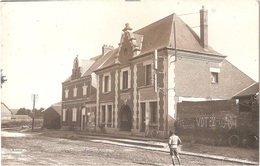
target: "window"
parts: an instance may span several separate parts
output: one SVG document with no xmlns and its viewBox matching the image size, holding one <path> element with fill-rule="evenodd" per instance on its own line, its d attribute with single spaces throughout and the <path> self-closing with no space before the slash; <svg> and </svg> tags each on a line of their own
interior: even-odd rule
<svg viewBox="0 0 260 166">
<path fill-rule="evenodd" d="M 104 104 L 102 107 L 102 122 L 105 123 L 106 115 L 106 106 Z"/>
<path fill-rule="evenodd" d="M 218 83 L 218 73 L 214 72 L 211 72 L 211 83 Z"/>
<path fill-rule="evenodd" d="M 104 79 L 105 82 L 104 87 L 105 85 L 104 89 L 104 92 L 108 92 L 109 86 L 109 76 L 106 76 L 104 77 L 105 81 Z"/>
<path fill-rule="evenodd" d="M 75 86 L 73 90 L 73 97 L 76 97 L 77 95 L 77 87 Z"/>
<path fill-rule="evenodd" d="M 103 79 L 103 88 L 102 89 L 103 93 L 106 93 L 111 91 L 111 75 L 109 74 L 104 74 Z"/>
<path fill-rule="evenodd" d="M 107 106 L 108 110 L 108 123 L 112 123 L 112 105 L 109 105 Z"/>
<path fill-rule="evenodd" d="M 69 92 L 68 88 L 65 88 L 65 98 L 67 99 L 68 98 L 68 94 Z"/>
<path fill-rule="evenodd" d="M 120 73 L 120 87 L 121 91 L 123 89 L 129 89 L 131 87 L 130 82 L 131 78 L 131 74 L 130 67 L 129 67 L 122 69 Z"/>
<path fill-rule="evenodd" d="M 147 65 L 145 67 L 145 81 L 146 85 L 151 85 L 152 81 L 152 77 L 151 64 Z"/>
<path fill-rule="evenodd" d="M 75 122 L 76 121 L 77 113 L 77 108 L 73 108 L 72 113 L 72 121 Z"/>
<path fill-rule="evenodd" d="M 151 102 L 150 105 L 150 117 L 151 123 L 157 123 L 157 103 L 155 102 Z"/>
<path fill-rule="evenodd" d="M 127 89 L 128 87 L 128 71 L 124 71 L 123 74 L 123 89 Z"/>
<path fill-rule="evenodd" d="M 85 85 L 81 88 L 83 88 L 83 96 L 86 96 L 87 95 L 87 91 L 88 85 L 83 84 Z"/>
<path fill-rule="evenodd" d="M 66 119 L 66 109 L 63 109 L 62 113 L 63 117 L 62 115 L 62 120 L 65 121 Z"/>
<path fill-rule="evenodd" d="M 211 76 L 211 83 L 215 84 L 219 82 L 219 80 L 218 76 L 220 72 L 220 68 L 210 68 Z"/>
</svg>

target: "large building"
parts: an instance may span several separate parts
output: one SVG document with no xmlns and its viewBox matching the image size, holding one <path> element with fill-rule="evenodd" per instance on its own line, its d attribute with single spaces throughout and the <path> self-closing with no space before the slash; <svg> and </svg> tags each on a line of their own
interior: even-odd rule
<svg viewBox="0 0 260 166">
<path fill-rule="evenodd" d="M 74 59 L 72 74 L 63 84 L 62 96 L 62 124 L 63 128 L 71 128 L 81 130 L 85 130 L 87 126 L 96 129 L 100 126 L 104 126 L 107 132 L 115 133 L 123 131 L 138 135 L 142 135 L 147 128 L 154 128 L 159 131 L 159 135 L 163 137 L 167 135 L 169 129 L 173 128 L 177 115 L 176 116 L 177 103 L 184 101 L 200 101 L 225 99 L 229 99 L 237 93 L 254 82 L 254 81 L 226 60 L 224 56 L 212 49 L 208 44 L 208 33 L 207 10 L 203 8 L 200 11 L 200 37 L 184 22 L 175 14 L 173 14 L 136 31 L 133 31 L 129 24 L 125 24 L 122 33 L 118 48 L 107 46 L 102 47 L 102 54 L 91 59 L 92 63 L 86 67 L 79 68 L 78 63 L 78 57 Z"/>
</svg>

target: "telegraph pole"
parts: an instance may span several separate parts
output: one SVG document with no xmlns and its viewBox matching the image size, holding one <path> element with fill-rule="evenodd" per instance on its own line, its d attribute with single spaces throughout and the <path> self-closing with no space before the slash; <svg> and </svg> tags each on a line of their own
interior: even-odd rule
<svg viewBox="0 0 260 166">
<path fill-rule="evenodd" d="M 32 116 L 32 132 L 34 129 L 34 125 L 35 111 L 35 101 L 37 97 L 37 95 L 36 94 L 32 94 L 33 105 Z"/>
</svg>

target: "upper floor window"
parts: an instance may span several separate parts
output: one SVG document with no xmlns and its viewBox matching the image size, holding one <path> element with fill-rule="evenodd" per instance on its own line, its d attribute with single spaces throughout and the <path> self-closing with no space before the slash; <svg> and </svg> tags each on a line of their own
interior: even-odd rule
<svg viewBox="0 0 260 166">
<path fill-rule="evenodd" d="M 120 85 L 121 83 L 120 89 L 129 89 L 130 87 L 131 73 L 129 66 L 128 68 L 122 69 L 122 70 L 120 74 Z"/>
<path fill-rule="evenodd" d="M 105 74 L 103 77 L 103 90 L 102 88 L 103 93 L 110 92 L 111 90 L 111 75 L 109 74 Z"/>
<path fill-rule="evenodd" d="M 65 98 L 67 99 L 68 98 L 69 90 L 68 88 L 65 88 Z"/>
<path fill-rule="evenodd" d="M 123 71 L 123 89 L 127 89 L 128 87 L 128 71 Z"/>
<path fill-rule="evenodd" d="M 77 87 L 75 86 L 73 90 L 73 97 L 76 97 L 77 95 Z"/>
<path fill-rule="evenodd" d="M 218 83 L 218 73 L 212 72 L 211 73 L 211 83 Z"/>
<path fill-rule="evenodd" d="M 219 77 L 220 69 L 218 68 L 210 68 L 211 76 L 211 83 L 213 83 L 214 84 L 219 82 Z"/>
<path fill-rule="evenodd" d="M 145 81 L 146 85 L 151 85 L 152 83 L 152 69 L 151 71 L 152 67 L 151 69 L 151 64 L 147 65 L 145 67 Z"/>
<path fill-rule="evenodd" d="M 83 90 L 83 96 L 86 96 L 87 95 L 87 91 L 88 85 L 84 84 L 83 88 L 82 86 Z"/>
</svg>

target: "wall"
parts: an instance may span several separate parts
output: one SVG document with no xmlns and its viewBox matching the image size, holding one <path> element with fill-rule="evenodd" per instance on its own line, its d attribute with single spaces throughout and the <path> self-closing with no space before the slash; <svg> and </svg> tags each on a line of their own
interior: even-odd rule
<svg viewBox="0 0 260 166">
<path fill-rule="evenodd" d="M 176 90 L 176 95 L 179 96 L 194 97 L 212 99 L 229 99 L 237 93 L 255 82 L 249 77 L 234 66 L 230 63 L 224 59 L 222 62 L 217 62 L 220 60 L 209 60 L 205 59 L 201 60 L 195 59 L 190 59 L 183 57 L 179 57 L 175 63 L 176 65 L 175 71 L 176 77 L 175 76 Z M 210 68 L 215 68 L 220 69 L 220 71 L 218 79 L 218 83 L 215 84 L 211 83 L 211 75 Z"/>
<path fill-rule="evenodd" d="M 245 134 L 254 133 L 258 133 L 258 128 L 259 120 L 253 117 L 256 116 L 255 112 L 247 112 L 241 113 L 239 110 L 239 104 L 234 100 L 219 100 L 217 101 L 190 102 L 183 102 L 177 104 L 177 116 L 176 129 L 179 135 L 184 139 L 188 140 L 205 141 L 205 142 L 210 141 L 220 134 L 223 135 L 223 134 L 236 133 L 239 137 L 244 138 Z"/>
</svg>

